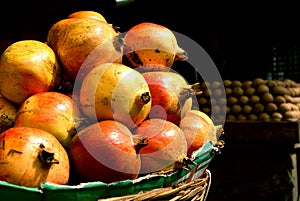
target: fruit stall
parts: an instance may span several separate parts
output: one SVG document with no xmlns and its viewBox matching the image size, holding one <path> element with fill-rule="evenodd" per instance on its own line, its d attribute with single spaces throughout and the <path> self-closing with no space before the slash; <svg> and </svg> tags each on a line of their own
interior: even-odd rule
<svg viewBox="0 0 300 201">
<path fill-rule="evenodd" d="M 161 200 L 238 201 L 299 201 L 300 197 L 300 54 L 299 31 L 294 29 L 296 14 L 289 9 L 288 15 L 284 15 L 275 8 L 271 10 L 270 18 L 264 18 L 266 10 L 248 5 L 250 12 L 246 8 L 234 9 L 229 5 L 200 3 L 196 7 L 192 1 L 181 2 L 165 1 L 166 6 L 157 0 L 112 0 L 100 1 L 82 0 L 63 2 L 57 0 L 42 2 L 30 0 L 16 4 L 6 1 L 0 8 L 0 21 L 3 28 L 0 36 L 0 201 L 22 200 L 39 201 L 57 200 L 68 201 Z M 227 13 L 232 13 L 244 23 L 230 17 Z M 285 29 L 278 24 L 284 24 L 290 29 Z"/>
<path fill-rule="evenodd" d="M 198 96 L 199 105 L 201 111 L 206 111 L 207 114 L 211 114 L 210 108 L 215 107 L 216 111 L 213 117 L 216 123 L 220 117 L 219 111 L 226 110 L 226 120 L 224 124 L 225 133 L 222 137 L 227 144 L 222 151 L 222 156 L 212 161 L 210 167 L 215 179 L 210 191 L 209 200 L 298 200 L 299 192 L 299 174 L 298 170 L 299 162 L 299 109 L 297 100 L 299 96 L 299 83 L 289 79 L 281 80 L 265 80 L 261 78 L 254 78 L 256 79 L 243 81 L 235 80 L 223 80 L 222 84 L 214 82 L 208 83 L 203 83 L 202 91 L 205 92 Z M 224 106 L 224 97 L 226 97 L 226 103 Z M 216 94 L 213 98 L 209 94 Z"/>
</svg>

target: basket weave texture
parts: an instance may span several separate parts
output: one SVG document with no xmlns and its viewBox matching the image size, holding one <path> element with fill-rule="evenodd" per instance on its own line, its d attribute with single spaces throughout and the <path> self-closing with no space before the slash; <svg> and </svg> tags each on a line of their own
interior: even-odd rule
<svg viewBox="0 0 300 201">
<path fill-rule="evenodd" d="M 206 169 L 202 176 L 188 183 L 180 183 L 175 186 L 155 189 L 153 190 L 137 194 L 110 198 L 98 199 L 98 201 L 154 201 L 205 201 L 210 187 L 211 179 L 211 175 L 210 170 Z"/>
</svg>

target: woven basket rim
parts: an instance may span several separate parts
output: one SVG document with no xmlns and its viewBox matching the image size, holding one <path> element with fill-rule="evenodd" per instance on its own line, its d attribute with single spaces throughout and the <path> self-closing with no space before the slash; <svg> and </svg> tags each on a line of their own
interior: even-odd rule
<svg viewBox="0 0 300 201">
<path fill-rule="evenodd" d="M 175 186 L 169 187 L 160 188 L 152 190 L 145 192 L 138 193 L 138 194 L 122 196 L 107 198 L 98 199 L 98 201 L 135 201 L 162 201 L 166 200 L 171 201 L 182 200 L 201 201 L 205 201 L 207 197 L 210 188 L 211 182 L 211 173 L 207 168 L 201 177 L 195 179 L 188 183 L 180 183 Z"/>
</svg>

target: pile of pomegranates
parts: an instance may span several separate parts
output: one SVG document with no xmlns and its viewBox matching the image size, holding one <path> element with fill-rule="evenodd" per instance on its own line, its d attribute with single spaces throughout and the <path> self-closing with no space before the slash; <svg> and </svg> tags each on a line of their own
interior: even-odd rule
<svg viewBox="0 0 300 201">
<path fill-rule="evenodd" d="M 172 31 L 162 25 L 148 22 L 135 25 L 126 33 L 122 34 L 109 23 L 101 14 L 94 11 L 78 11 L 55 23 L 49 30 L 47 41 L 22 41 L 14 43 L 3 52 L 0 61 L 0 90 L 3 108 L 13 108 L 2 129 L 0 135 L 0 180 L 19 185 L 30 187 L 40 187 L 42 182 L 51 182 L 57 184 L 74 184 L 82 182 L 97 181 L 108 183 L 129 179 L 133 180 L 143 175 L 166 171 L 173 171 L 184 167 L 185 162 L 192 159 L 192 153 L 202 147 L 205 142 L 217 143 L 220 126 L 215 126 L 211 118 L 194 107 L 196 97 L 200 92 L 197 83 L 189 84 L 184 77 L 171 68 L 176 61 L 184 61 L 188 59 L 187 54 L 178 44 L 175 36 Z"/>
</svg>

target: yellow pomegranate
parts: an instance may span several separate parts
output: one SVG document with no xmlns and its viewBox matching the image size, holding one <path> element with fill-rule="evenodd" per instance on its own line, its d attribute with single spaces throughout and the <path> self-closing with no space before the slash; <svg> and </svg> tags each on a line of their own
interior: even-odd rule
<svg viewBox="0 0 300 201">
<path fill-rule="evenodd" d="M 186 51 L 179 47 L 176 36 L 174 34 L 170 29 L 162 25 L 149 22 L 142 22 L 130 28 L 126 34 L 125 32 L 124 40 L 125 44 L 124 51 L 124 63 L 129 66 L 134 67 L 140 67 L 139 70 L 150 71 L 158 70 L 161 71 L 170 71 L 173 65 L 176 60 L 187 60 L 187 55 Z"/>
<path fill-rule="evenodd" d="M 61 81 L 61 68 L 58 63 L 54 51 L 49 46 L 42 42 L 35 40 L 21 40 L 10 45 L 3 53 L 0 59 L 0 91 L 3 96 L 9 100 L 17 104 L 21 104 L 25 99 L 34 94 L 52 90 L 59 86 Z"/>
<path fill-rule="evenodd" d="M 106 64 L 101 64 L 91 70 L 83 80 L 80 90 L 80 106 L 84 114 L 93 119 L 102 120 L 109 119 L 119 121 L 130 128 L 134 127 L 143 121 L 149 114 L 151 107 L 151 98 L 148 85 L 141 73 L 125 65 L 117 63 L 108 63 Z"/>
</svg>

